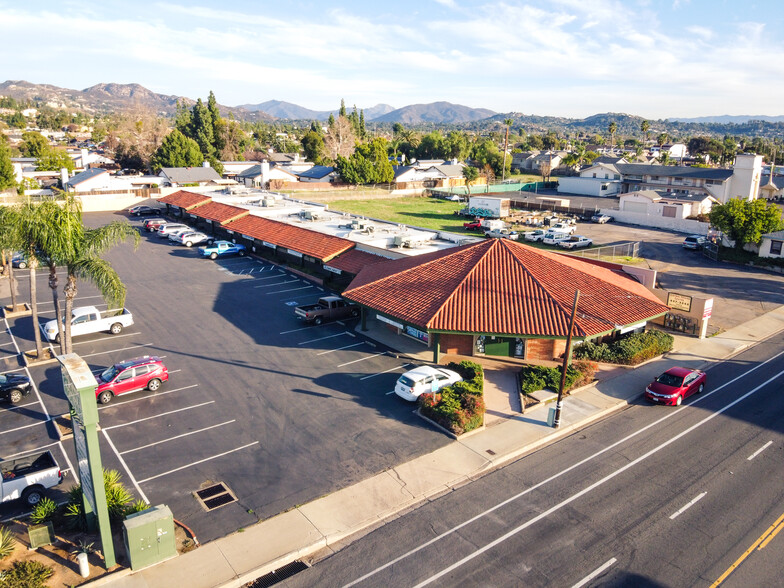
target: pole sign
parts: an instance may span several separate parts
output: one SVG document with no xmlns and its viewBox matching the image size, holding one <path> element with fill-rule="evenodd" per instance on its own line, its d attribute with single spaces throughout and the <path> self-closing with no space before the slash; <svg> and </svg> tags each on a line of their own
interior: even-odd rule
<svg viewBox="0 0 784 588">
<path fill-rule="evenodd" d="M 89 529 L 94 529 L 97 522 L 100 533 L 106 569 L 116 564 L 103 477 L 103 471 L 97 434 L 98 420 L 97 402 L 95 396 L 97 381 L 84 360 L 75 353 L 56 356 L 61 365 L 61 372 L 64 390 L 70 406 L 74 436 L 75 449 L 78 465 L 78 474 L 82 490 L 84 512 Z"/>
</svg>

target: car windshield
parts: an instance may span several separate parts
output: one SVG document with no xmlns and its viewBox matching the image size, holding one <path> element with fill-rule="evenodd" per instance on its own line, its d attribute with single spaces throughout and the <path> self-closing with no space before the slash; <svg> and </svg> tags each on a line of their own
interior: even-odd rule
<svg viewBox="0 0 784 588">
<path fill-rule="evenodd" d="M 115 366 L 111 366 L 102 372 L 100 376 L 103 381 L 108 382 L 114 379 L 120 370 Z"/>
<path fill-rule="evenodd" d="M 4 384 L 8 381 L 6 376 L 4 375 L 0 375 L 0 384 Z"/>
<path fill-rule="evenodd" d="M 657 382 L 667 386 L 674 387 L 681 387 L 683 380 L 683 378 L 668 373 L 664 373 L 656 379 Z"/>
</svg>

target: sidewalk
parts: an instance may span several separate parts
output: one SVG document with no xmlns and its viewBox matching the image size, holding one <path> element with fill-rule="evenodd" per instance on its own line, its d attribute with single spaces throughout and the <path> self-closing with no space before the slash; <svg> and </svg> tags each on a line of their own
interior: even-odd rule
<svg viewBox="0 0 784 588">
<path fill-rule="evenodd" d="M 454 442 L 443 448 L 248 528 L 150 568 L 134 573 L 126 571 L 102 577 L 89 585 L 121 588 L 156 588 L 182 584 L 184 579 L 191 588 L 239 587 L 296 559 L 303 558 L 353 535 L 368 531 L 400 513 L 515 459 L 623 407 L 641 396 L 646 384 L 664 370 L 674 365 L 704 369 L 719 361 L 729 358 L 764 339 L 784 330 L 784 306 L 707 340 L 678 337 L 676 349 L 665 357 L 632 369 L 614 370 L 610 377 L 565 398 L 561 426 L 557 431 L 546 425 L 548 406 L 542 404 Z M 414 342 L 403 341 L 401 355 L 419 361 L 432 361 L 432 353 Z M 373 332 L 381 342 L 389 345 L 392 340 Z"/>
</svg>

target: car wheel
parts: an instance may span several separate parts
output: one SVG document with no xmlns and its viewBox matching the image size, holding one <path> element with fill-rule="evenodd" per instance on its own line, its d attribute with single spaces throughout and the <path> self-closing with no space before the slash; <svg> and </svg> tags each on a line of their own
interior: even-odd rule
<svg viewBox="0 0 784 588">
<path fill-rule="evenodd" d="M 698 388 L 697 392 L 698 394 L 703 392 L 704 388 L 704 384 L 702 383 L 701 383 Z"/>
<path fill-rule="evenodd" d="M 151 391 L 155 391 L 159 389 L 160 388 L 162 383 L 160 379 L 156 378 L 155 378 L 151 380 L 150 380 L 147 385 L 147 389 Z"/>
<path fill-rule="evenodd" d="M 683 396 L 681 395 L 679 395 L 676 399 L 675 405 L 677 406 L 681 406 L 683 401 Z"/>
<path fill-rule="evenodd" d="M 314 321 L 315 325 L 320 325 L 324 322 L 323 321 L 322 317 L 316 317 Z"/>
<path fill-rule="evenodd" d="M 29 487 L 22 492 L 22 498 L 23 502 L 29 506 L 34 506 L 40 502 L 43 497 L 43 494 L 40 488 L 34 487 Z"/>
<path fill-rule="evenodd" d="M 19 269 L 23 269 L 27 268 L 27 263 L 25 262 L 19 262 L 18 267 Z"/>
<path fill-rule="evenodd" d="M 59 344 L 61 340 L 61 337 L 59 333 L 55 336 L 54 341 L 57 344 Z"/>
<path fill-rule="evenodd" d="M 100 393 L 98 397 L 98 401 L 102 404 L 107 404 L 112 400 L 113 396 L 114 396 L 112 391 L 107 390 Z"/>
<path fill-rule="evenodd" d="M 360 313 L 359 309 L 353 309 L 351 312 L 351 316 L 354 317 L 358 317 Z"/>
<path fill-rule="evenodd" d="M 9 394 L 9 400 L 12 404 L 17 403 L 21 400 L 23 395 L 22 394 L 21 390 L 17 389 L 12 389 Z"/>
<path fill-rule="evenodd" d="M 209 257 L 213 260 L 217 259 L 218 254 L 214 252 L 212 253 L 211 253 Z"/>
<path fill-rule="evenodd" d="M 111 325 L 110 330 L 111 334 L 117 335 L 118 334 L 122 332 L 123 328 L 122 324 L 120 323 L 115 323 Z"/>
<path fill-rule="evenodd" d="M 188 241 L 183 244 L 187 247 L 190 247 L 194 244 L 190 241 Z"/>
<path fill-rule="evenodd" d="M 243 256 L 245 255 L 245 251 L 243 250 L 239 250 L 238 253 L 239 256 Z"/>
</svg>

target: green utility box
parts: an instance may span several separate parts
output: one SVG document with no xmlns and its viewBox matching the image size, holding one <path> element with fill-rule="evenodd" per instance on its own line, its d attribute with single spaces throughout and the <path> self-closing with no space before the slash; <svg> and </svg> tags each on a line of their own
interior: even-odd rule
<svg viewBox="0 0 784 588">
<path fill-rule="evenodd" d="M 177 555 L 174 527 L 173 516 L 168 506 L 159 505 L 127 516 L 123 523 L 124 541 L 130 564 L 131 569 L 135 571 L 153 565 Z"/>
</svg>

